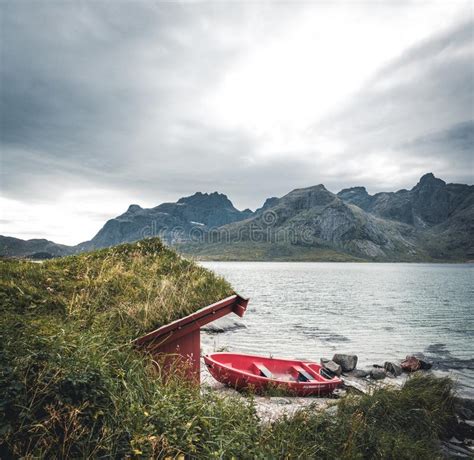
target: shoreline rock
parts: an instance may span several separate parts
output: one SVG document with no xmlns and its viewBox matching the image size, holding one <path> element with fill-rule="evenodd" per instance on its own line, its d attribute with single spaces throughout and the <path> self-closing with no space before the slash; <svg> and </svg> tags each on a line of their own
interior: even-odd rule
<svg viewBox="0 0 474 460">
<path fill-rule="evenodd" d="M 409 355 L 401 362 L 400 366 L 404 371 L 409 372 L 414 372 L 418 370 L 428 370 L 432 368 L 432 363 L 427 362 L 414 356 Z"/>
<path fill-rule="evenodd" d="M 386 373 L 385 369 L 381 368 L 375 368 L 370 371 L 370 378 L 374 380 L 383 380 L 387 376 Z"/>
<path fill-rule="evenodd" d="M 333 361 L 341 366 L 343 372 L 349 372 L 355 369 L 357 365 L 358 359 L 357 355 L 345 354 L 335 353 L 332 359 L 332 361 Z"/>
<path fill-rule="evenodd" d="M 354 369 L 353 371 L 349 372 L 348 376 L 349 375 L 352 377 L 361 379 L 366 378 L 369 374 L 369 372 L 361 369 Z"/>
<path fill-rule="evenodd" d="M 327 359 L 325 358 L 321 358 L 320 362 L 324 369 L 328 370 L 331 374 L 333 374 L 337 376 L 341 376 L 342 372 L 342 367 L 338 364 L 332 360 Z"/>
<path fill-rule="evenodd" d="M 385 362 L 384 365 L 384 369 L 389 373 L 396 377 L 400 376 L 402 373 L 402 367 L 397 364 L 393 362 Z"/>
</svg>

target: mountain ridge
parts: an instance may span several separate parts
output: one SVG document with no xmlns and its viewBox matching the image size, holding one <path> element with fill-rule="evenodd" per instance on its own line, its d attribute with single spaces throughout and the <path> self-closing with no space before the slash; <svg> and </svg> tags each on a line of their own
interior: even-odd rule
<svg viewBox="0 0 474 460">
<path fill-rule="evenodd" d="M 0 237 L 0 256 L 30 257 L 67 255 L 159 235 L 167 244 L 174 245 L 186 254 L 218 259 L 258 258 L 255 254 L 277 254 L 285 260 L 306 260 L 305 251 L 318 261 L 318 254 L 333 254 L 335 260 L 411 261 L 452 260 L 468 261 L 474 259 L 474 185 L 449 184 L 429 173 L 422 176 L 414 188 L 370 195 L 364 186 L 346 188 L 336 193 L 331 192 L 322 184 L 292 190 L 284 196 L 268 198 L 256 211 L 236 209 L 228 197 L 220 193 L 197 193 L 180 199 L 175 203 L 163 203 L 152 208 L 144 208 L 132 203 L 125 213 L 107 221 L 99 232 L 90 240 L 74 246 L 59 245 L 47 240 L 22 240 L 10 237 Z M 277 257 L 261 255 L 263 259 Z"/>
</svg>

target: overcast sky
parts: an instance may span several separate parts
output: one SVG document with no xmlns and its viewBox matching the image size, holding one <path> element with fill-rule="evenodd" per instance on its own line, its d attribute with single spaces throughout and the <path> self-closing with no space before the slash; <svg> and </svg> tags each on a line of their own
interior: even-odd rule
<svg viewBox="0 0 474 460">
<path fill-rule="evenodd" d="M 421 175 L 429 171 L 449 182 L 473 183 L 474 91 L 474 16 L 472 3 L 460 1 L 322 2 L 208 2 L 24 1 L 0 2 L 1 20 L 0 102 L 1 152 L 0 233 L 23 238 L 45 237 L 61 243 L 74 244 L 91 238 L 107 219 L 123 213 L 132 202 L 148 208 L 198 191 L 226 193 L 238 208 L 258 208 L 268 196 L 281 196 L 292 189 L 323 183 L 334 193 L 348 186 L 365 185 L 371 193 L 412 187 Z"/>
</svg>

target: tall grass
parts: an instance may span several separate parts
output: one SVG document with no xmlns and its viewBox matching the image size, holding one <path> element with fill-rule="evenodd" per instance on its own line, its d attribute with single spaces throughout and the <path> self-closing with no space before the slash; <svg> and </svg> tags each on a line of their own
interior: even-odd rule
<svg viewBox="0 0 474 460">
<path fill-rule="evenodd" d="M 441 458 L 437 443 L 438 439 L 448 434 L 451 426 L 455 421 L 452 381 L 448 378 L 437 378 L 430 376 L 415 376 L 408 380 L 401 390 L 390 388 L 378 388 L 370 394 L 361 396 L 347 396 L 339 401 L 336 414 L 316 414 L 309 410 L 300 411 L 296 416 L 278 421 L 264 431 L 263 436 L 269 457 L 276 458 L 297 458 L 380 459 L 423 459 L 430 460 Z"/>
<path fill-rule="evenodd" d="M 197 388 L 177 378 L 164 383 L 158 379 L 150 360 L 133 349 L 130 339 L 228 295 L 232 290 L 224 280 L 178 256 L 155 239 L 142 242 L 38 264 L 21 261 L 1 261 L 0 266 L 0 458 L 163 458 L 184 455 L 190 458 L 416 458 L 438 458 L 436 439 L 444 433 L 453 417 L 452 388 L 449 379 L 412 378 L 401 391 L 380 389 L 368 396 L 344 398 L 339 404 L 336 416 L 307 410 L 269 425 L 260 424 L 252 400 L 224 397 Z"/>
<path fill-rule="evenodd" d="M 63 320 L 74 321 L 86 328 L 98 326 L 100 330 L 107 328 L 130 339 L 192 312 L 197 309 L 232 293 L 230 285 L 223 279 L 190 261 L 180 257 L 155 238 L 80 255 L 51 260 L 40 264 L 24 261 L 3 260 L 0 265 L 0 309 L 34 316 L 52 314 Z"/>
<path fill-rule="evenodd" d="M 17 316 L 2 319 L 2 349 L 0 357 L 3 370 L 0 379 L 2 394 L 0 409 L 0 458 L 27 456 L 46 458 L 69 458 L 124 457 L 128 455 L 162 456 L 180 453 L 211 456 L 224 451 L 236 455 L 251 439 L 245 426 L 255 424 L 255 413 L 251 406 L 241 402 L 215 399 L 209 394 L 201 396 L 197 388 L 182 381 L 169 380 L 165 386 L 158 380 L 147 358 L 136 353 L 128 346 L 119 346 L 106 335 L 87 331 L 78 332 L 69 324 L 55 324 L 48 318 L 19 325 Z"/>
</svg>

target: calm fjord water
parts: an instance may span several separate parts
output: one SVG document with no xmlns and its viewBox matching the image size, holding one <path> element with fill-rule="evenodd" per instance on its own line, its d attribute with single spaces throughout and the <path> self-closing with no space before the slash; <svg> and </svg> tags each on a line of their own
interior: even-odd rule
<svg viewBox="0 0 474 460">
<path fill-rule="evenodd" d="M 251 262 L 202 262 L 202 265 L 225 277 L 241 295 L 250 297 L 251 301 L 243 321 L 247 328 L 225 333 L 215 337 L 215 347 L 227 347 L 233 351 L 317 360 L 321 357 L 332 357 L 334 352 L 353 352 L 359 356 L 359 368 L 394 359 L 400 359 L 411 353 L 422 353 L 436 363 L 435 369 L 450 373 L 459 380 L 461 394 L 474 398 L 474 315 L 473 298 L 474 265 L 412 264 Z"/>
</svg>

